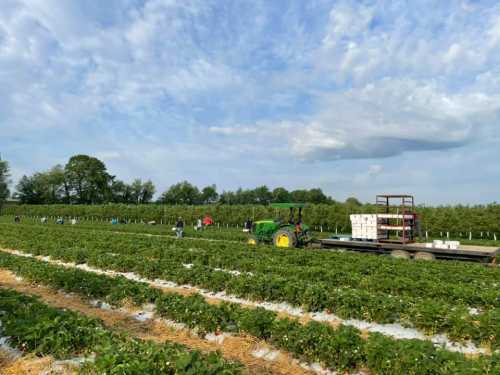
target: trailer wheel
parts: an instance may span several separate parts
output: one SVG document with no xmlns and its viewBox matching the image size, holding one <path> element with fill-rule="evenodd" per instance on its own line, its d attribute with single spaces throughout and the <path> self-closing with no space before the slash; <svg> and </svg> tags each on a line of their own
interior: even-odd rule
<svg viewBox="0 0 500 375">
<path fill-rule="evenodd" d="M 431 253 L 425 252 L 417 252 L 416 254 L 415 252 L 414 259 L 417 260 L 433 260 L 435 259 L 435 255 Z"/>
<path fill-rule="evenodd" d="M 391 256 L 394 258 L 405 259 L 409 259 L 411 258 L 410 253 L 404 250 L 394 250 L 392 251 L 391 252 Z"/>
</svg>

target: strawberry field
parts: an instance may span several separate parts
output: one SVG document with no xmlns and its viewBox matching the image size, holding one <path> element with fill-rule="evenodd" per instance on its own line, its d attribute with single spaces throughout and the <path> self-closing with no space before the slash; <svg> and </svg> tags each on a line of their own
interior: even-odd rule
<svg viewBox="0 0 500 375">
<path fill-rule="evenodd" d="M 267 246 L 249 247 L 230 238 L 215 241 L 193 238 L 179 240 L 165 236 L 146 236 L 130 231 L 126 235 L 96 225 L 60 226 L 44 226 L 31 223 L 16 224 L 3 222 L 0 227 L 0 268 L 30 283 L 77 296 L 91 303 L 99 301 L 117 310 L 129 307 L 153 306 L 154 316 L 183 326 L 204 340 L 212 335 L 220 336 L 250 337 L 290 357 L 310 373 L 333 370 L 339 373 L 406 374 L 500 374 L 499 334 L 500 330 L 500 273 L 498 269 L 477 264 L 446 262 L 412 262 L 384 257 L 306 249 L 280 250 Z M 10 304 L 0 304 L 1 336 L 8 336 L 11 345 L 39 355 L 93 357 L 80 370 L 92 373 L 104 373 L 120 363 L 124 373 L 137 373 L 134 366 L 146 373 L 251 373 L 247 363 L 235 363 L 219 354 L 201 352 L 170 343 L 163 345 L 138 340 L 104 326 L 98 329 L 109 330 L 109 341 L 82 334 L 83 343 L 71 341 L 80 324 L 83 333 L 89 324 L 97 332 L 96 322 L 58 310 L 3 287 L 0 283 L 0 299 Z M 67 320 L 68 332 L 52 337 L 48 335 L 52 314 L 62 314 L 59 319 Z M 28 341 L 36 336 L 50 341 L 42 345 Z M 170 367 L 157 367 L 162 358 L 169 358 Z M 35 314 L 22 308 L 22 304 L 43 312 Z M 18 330 L 12 321 L 24 321 Z M 45 323 L 49 328 L 37 332 Z M 67 346 L 66 352 L 55 349 Z M 59 336 L 68 341 L 57 342 Z"/>
</svg>

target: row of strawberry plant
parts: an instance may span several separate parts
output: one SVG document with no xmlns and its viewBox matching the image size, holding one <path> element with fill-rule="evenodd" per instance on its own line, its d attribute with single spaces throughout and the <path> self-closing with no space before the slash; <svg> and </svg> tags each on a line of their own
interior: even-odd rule
<svg viewBox="0 0 500 375">
<path fill-rule="evenodd" d="M 189 283 L 214 291 L 225 291 L 241 297 L 257 300 L 286 301 L 313 311 L 328 309 L 345 318 L 354 318 L 382 322 L 398 322 L 409 323 L 429 333 L 445 332 L 453 339 L 472 339 L 477 342 L 490 342 L 493 346 L 497 346 L 497 339 L 500 328 L 499 309 L 489 309 L 476 316 L 472 316 L 464 305 L 458 304 L 453 305 L 431 299 L 394 296 L 382 293 L 371 293 L 367 291 L 347 288 L 340 288 L 320 282 L 312 282 L 295 279 L 287 279 L 273 275 L 243 275 L 237 276 L 223 272 L 214 272 L 211 268 L 199 265 L 187 268 L 167 257 L 160 259 L 149 259 L 141 254 L 128 254 L 120 255 L 94 249 L 70 249 L 51 245 L 54 238 L 43 241 L 37 236 L 35 248 L 29 250 L 35 254 L 48 255 L 71 262 L 86 263 L 95 267 L 126 272 L 131 271 L 150 279 L 158 278 L 175 281 L 179 284 Z M 97 247 L 103 246 L 103 242 L 96 241 Z M 6 239 L 2 238 L 0 244 Z"/>
<path fill-rule="evenodd" d="M 227 362 L 217 353 L 203 354 L 180 345 L 168 342 L 161 344 L 130 338 L 126 335 L 107 330 L 100 321 L 71 311 L 52 308 L 41 302 L 36 298 L 24 295 L 13 290 L 0 288 L 0 335 L 9 337 L 9 342 L 20 350 L 42 356 L 51 355 L 58 359 L 69 358 L 77 356 L 94 358 L 83 366 L 82 372 L 90 374 L 204 374 L 208 375 L 219 374 L 241 374 L 241 365 Z"/>
<path fill-rule="evenodd" d="M 168 235 L 175 236 L 174 230 L 172 230 L 174 223 L 161 225 L 146 225 L 145 223 L 113 224 L 109 221 L 95 222 L 88 220 L 79 221 L 77 225 L 72 225 L 69 217 L 62 225 L 56 223 L 57 217 L 54 217 L 46 223 L 42 223 L 40 218 L 32 217 L 21 217 L 21 225 L 26 225 L 67 227 L 71 226 L 74 229 L 81 229 L 88 230 L 93 229 L 106 231 L 130 233 L 161 235 Z M 229 227 L 222 225 L 217 225 L 205 228 L 202 230 L 197 230 L 192 226 L 187 223 L 184 229 L 185 236 L 191 238 L 201 238 L 232 241 L 238 241 L 243 242 L 248 238 L 248 234 L 244 233 L 241 228 Z M 0 223 L 14 223 L 14 217 L 12 216 L 0 216 Z"/>
<path fill-rule="evenodd" d="M 197 294 L 186 297 L 178 294 L 163 292 L 144 283 L 129 280 L 123 277 L 113 277 L 95 274 L 76 269 L 69 269 L 44 263 L 36 260 L 3 253 L 0 257 L 0 267 L 8 269 L 30 281 L 47 285 L 53 288 L 75 293 L 90 299 L 100 299 L 118 307 L 125 301 L 139 305 L 150 303 L 155 304 L 157 314 L 163 317 L 186 325 L 197 330 L 199 334 L 224 331 L 250 334 L 273 343 L 278 343 L 281 348 L 288 349 L 302 359 L 312 361 L 320 361 L 326 365 L 343 370 L 356 367 L 363 359 L 361 349 L 361 339 L 359 331 L 350 327 L 342 327 L 338 329 L 315 322 L 297 326 L 293 320 L 285 319 L 277 319 L 276 313 L 259 308 L 255 309 L 243 308 L 236 304 L 226 303 L 217 306 L 207 303 L 203 297 Z M 288 344 L 285 348 L 281 335 L 284 331 L 294 332 L 298 336 L 304 337 L 292 346 Z M 327 352 L 316 346 L 321 342 L 330 343 Z M 303 339 L 306 335 L 313 336 L 314 342 L 306 344 Z M 341 348 L 337 345 L 343 342 L 347 342 Z"/>
<path fill-rule="evenodd" d="M 250 248 L 246 246 L 232 243 L 209 243 L 186 239 L 181 241 L 165 238 L 147 238 L 140 236 L 134 237 L 133 244 L 130 238 L 121 238 L 113 234 L 105 233 L 98 234 L 85 232 L 78 235 L 84 249 L 104 250 L 124 254 L 135 254 L 139 252 L 150 259 L 165 258 L 182 263 L 192 263 L 214 268 L 222 268 L 257 274 L 274 275 L 289 279 L 297 279 L 305 281 L 321 282 L 338 287 L 346 287 L 401 296 L 432 298 L 454 304 L 459 303 L 475 307 L 499 307 L 500 297 L 495 284 L 500 282 L 500 271 L 474 264 L 443 262 L 433 262 L 424 264 L 357 254 L 343 254 L 314 250 L 271 251 L 269 247 Z M 62 235 L 57 238 L 59 248 L 74 247 L 74 236 L 68 232 L 52 228 Z"/>
<path fill-rule="evenodd" d="M 342 371 L 368 365 L 375 374 L 434 373 L 435 369 L 443 369 L 438 373 L 486 373 L 499 367 L 498 357 L 480 357 L 474 360 L 467 360 L 462 354 L 452 353 L 434 347 L 429 343 L 416 340 L 395 340 L 376 334 L 370 335 L 366 340 L 362 339 L 359 331 L 353 328 L 342 326 L 336 329 L 328 325 L 315 322 L 310 322 L 304 325 L 294 320 L 277 318 L 277 314 L 260 308 L 254 309 L 243 308 L 235 304 L 223 303 L 217 306 L 209 304 L 199 295 L 187 297 L 154 289 L 145 284 L 120 277 L 112 278 L 108 276 L 91 274 L 77 269 L 68 269 L 51 265 L 38 261 L 6 254 L 0 254 L 0 267 L 7 268 L 32 281 L 49 285 L 54 288 L 77 293 L 86 297 L 103 299 L 114 305 L 119 306 L 123 300 L 131 300 L 140 305 L 147 302 L 156 304 L 156 312 L 162 316 L 185 324 L 202 332 L 226 331 L 247 333 L 265 340 L 306 360 L 319 362 Z"/>
</svg>

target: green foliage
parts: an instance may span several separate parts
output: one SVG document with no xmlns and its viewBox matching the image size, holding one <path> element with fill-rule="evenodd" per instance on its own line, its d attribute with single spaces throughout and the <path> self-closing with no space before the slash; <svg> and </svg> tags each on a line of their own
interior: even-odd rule
<svg viewBox="0 0 500 375">
<path fill-rule="evenodd" d="M 10 182 L 9 178 L 10 176 L 9 164 L 7 162 L 0 159 L 0 209 L 2 208 L 3 204 L 8 197 L 9 197 L 10 193 L 8 186 Z"/>
<path fill-rule="evenodd" d="M 223 374 L 227 375 L 240 373 L 240 365 L 224 361 L 218 353 L 202 354 L 196 351 L 190 351 L 186 347 L 168 342 L 161 344 L 135 339 L 107 330 L 99 320 L 86 317 L 71 311 L 55 309 L 40 302 L 35 298 L 25 296 L 12 290 L 0 289 L 1 313 L 0 312 L 1 333 L 9 337 L 11 343 L 21 350 L 39 355 L 52 355 L 59 359 L 75 356 L 85 356 L 95 353 L 95 361 L 87 362 L 81 372 L 89 374 L 193 374 Z"/>
<path fill-rule="evenodd" d="M 446 333 L 458 340 L 470 339 L 497 345 L 498 329 L 495 312 L 500 306 L 500 295 L 496 286 L 500 280 L 500 274 L 496 269 L 468 263 L 441 262 L 423 263 L 356 254 L 305 250 L 277 251 L 267 247 L 248 247 L 242 244 L 188 239 L 180 241 L 168 238 L 137 236 L 120 236 L 113 233 L 68 228 L 0 224 L 0 245 L 4 247 L 24 249 L 35 254 L 47 255 L 70 262 L 84 262 L 92 266 L 126 272 L 134 272 L 146 278 L 171 280 L 179 284 L 192 284 L 215 292 L 224 291 L 244 298 L 289 303 L 312 311 L 329 310 L 344 318 L 352 318 L 385 323 L 397 322 L 416 327 L 428 333 Z M 471 315 L 469 307 L 480 308 L 479 315 Z M 214 271 L 223 268 L 233 272 Z M 194 264 L 189 269 L 183 264 Z M 126 295 L 128 290 L 117 297 Z"/>
<path fill-rule="evenodd" d="M 113 217 L 147 221 L 152 220 L 174 223 L 177 217 L 181 216 L 187 223 L 193 223 L 199 218 L 207 214 L 211 215 L 216 222 L 230 225 L 243 224 L 248 218 L 259 219 L 271 219 L 279 216 L 288 217 L 288 212 L 284 210 L 277 210 L 265 205 L 240 205 L 231 200 L 230 204 L 186 205 L 128 205 L 122 204 L 90 205 L 7 205 L 4 210 L 4 214 L 13 215 L 40 216 L 61 216 L 87 218 L 104 218 L 108 219 Z M 416 207 L 421 221 L 422 232 L 428 231 L 430 236 L 445 236 L 447 231 L 451 232 L 451 237 L 458 237 L 461 232 L 464 239 L 471 230 L 475 239 L 492 239 L 495 231 L 499 236 L 500 230 L 500 204 L 488 204 L 490 205 L 462 206 Z M 316 227 L 322 226 L 326 230 L 350 233 L 350 214 L 376 212 L 376 206 L 355 204 L 350 201 L 345 203 L 331 202 L 327 204 L 310 204 L 303 212 L 303 222 Z M 191 201 L 198 199 L 189 196 L 181 199 Z M 221 195 L 221 203 L 226 203 Z"/>
<path fill-rule="evenodd" d="M 346 326 L 335 327 L 313 321 L 303 325 L 296 320 L 277 318 L 277 314 L 260 308 L 252 309 L 233 304 L 210 305 L 199 295 L 186 296 L 162 292 L 142 283 L 121 278 L 92 274 L 78 269 L 74 270 L 49 264 L 33 259 L 0 253 L 0 267 L 9 269 L 31 281 L 78 294 L 91 299 L 98 298 L 115 302 L 119 307 L 125 297 L 139 305 L 146 302 L 155 304 L 157 315 L 185 324 L 201 333 L 225 331 L 246 333 L 265 340 L 303 360 L 321 363 L 325 366 L 341 371 L 368 366 L 374 374 L 468 374 L 493 373 L 498 367 L 497 357 L 490 358 L 482 356 L 474 360 L 468 360 L 462 355 L 435 348 L 431 343 L 417 340 L 396 340 L 377 334 L 371 334 L 366 342 L 357 329 Z M 55 354 L 61 357 L 87 351 L 91 348 L 98 354 L 94 363 L 88 365 L 88 369 L 100 373 L 175 373 L 203 374 L 222 373 L 233 373 L 235 368 L 231 367 L 214 354 L 202 357 L 198 352 L 187 352 L 181 347 L 173 345 L 162 346 L 137 340 L 126 340 L 103 330 L 97 321 L 80 317 L 76 314 L 51 309 L 32 302 L 32 298 L 24 297 L 13 302 L 0 293 L 4 315 L 0 315 L 2 323 L 6 321 L 6 333 L 15 337 L 17 345 L 40 354 Z"/>
</svg>

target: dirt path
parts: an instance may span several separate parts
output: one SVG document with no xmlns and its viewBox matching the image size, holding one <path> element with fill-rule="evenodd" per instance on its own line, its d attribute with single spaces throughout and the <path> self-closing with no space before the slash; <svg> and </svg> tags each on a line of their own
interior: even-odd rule
<svg viewBox="0 0 500 375">
<path fill-rule="evenodd" d="M 1 357 L 4 355 L 0 349 L 0 375 L 35 375 L 39 374 L 62 375 L 76 375 L 78 372 L 77 367 L 54 360 L 52 357 L 48 356 L 40 358 L 35 356 L 27 355 L 14 360 L 6 357 Z"/>
<path fill-rule="evenodd" d="M 290 355 L 280 352 L 273 361 L 269 361 L 254 357 L 251 353 L 260 348 L 267 347 L 265 343 L 249 336 L 228 336 L 220 343 L 212 342 L 200 338 L 185 329 L 174 329 L 161 322 L 152 320 L 141 322 L 134 319 L 129 315 L 134 311 L 105 310 L 91 306 L 85 301 L 77 296 L 55 291 L 47 287 L 31 284 L 23 280 L 17 279 L 13 273 L 7 270 L 0 269 L 0 287 L 13 289 L 24 294 L 38 296 L 48 305 L 58 308 L 64 308 L 79 312 L 85 315 L 101 319 L 106 326 L 129 333 L 133 336 L 158 342 L 170 341 L 180 343 L 192 348 L 207 352 L 218 350 L 223 354 L 224 358 L 241 362 L 247 369 L 250 374 L 311 374 L 299 365 Z"/>
</svg>

